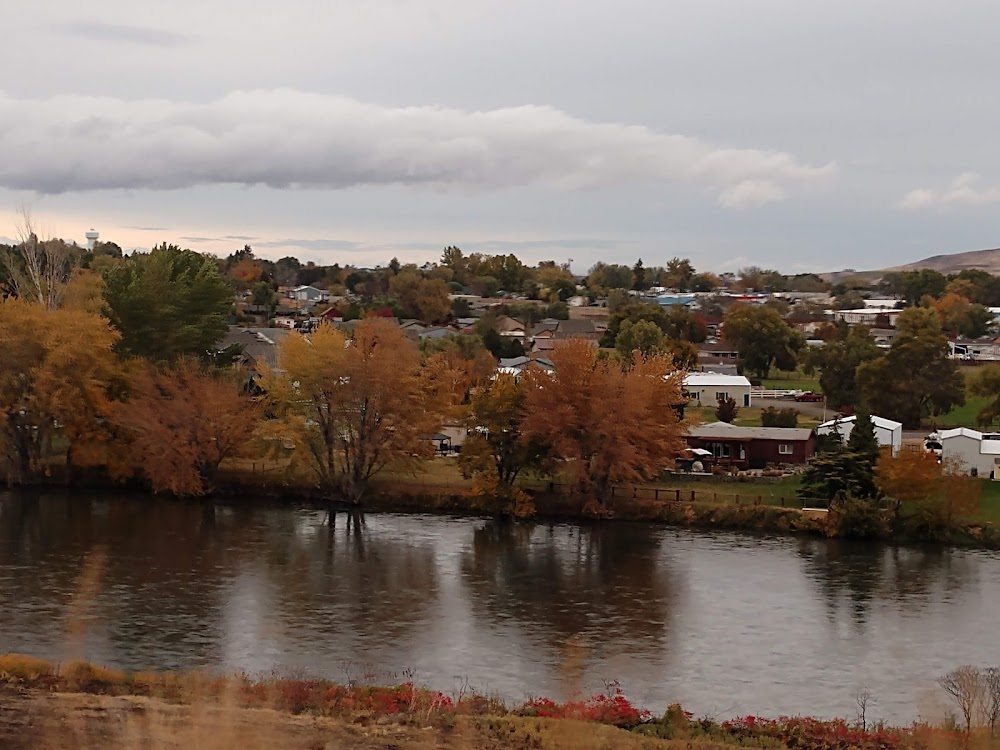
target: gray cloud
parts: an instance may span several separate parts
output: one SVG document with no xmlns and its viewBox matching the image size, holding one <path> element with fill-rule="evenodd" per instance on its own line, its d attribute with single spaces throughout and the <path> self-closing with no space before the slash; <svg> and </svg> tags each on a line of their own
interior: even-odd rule
<svg viewBox="0 0 1000 750">
<path fill-rule="evenodd" d="M 258 238 L 254 236 L 240 235 L 224 235 L 222 239 L 248 242 L 253 241 Z"/>
<path fill-rule="evenodd" d="M 182 236 L 178 238 L 181 241 L 189 243 L 196 243 L 194 244 L 202 243 L 217 242 L 220 238 L 209 237 L 191 236 Z"/>
<path fill-rule="evenodd" d="M 135 226 L 126 226 L 123 228 L 139 231 L 162 232 L 169 231 L 168 228 L 162 227 Z"/>
<path fill-rule="evenodd" d="M 587 122 L 548 106 L 524 106 L 483 111 L 425 107 L 390 108 L 341 97 L 279 90 L 236 92 L 209 103 L 62 96 L 30 101 L 0 94 L 0 133 L 9 156 L 0 165 L 0 186 L 48 194 L 105 189 L 173 189 L 212 184 L 266 185 L 275 188 L 302 187 L 331 188 L 397 184 L 444 189 L 501 189 L 539 183 L 560 190 L 588 189 L 648 180 L 686 183 L 714 194 L 724 207 L 747 208 L 781 199 L 789 188 L 813 184 L 834 173 L 834 165 L 817 166 L 801 163 L 788 153 L 750 149 L 716 148 L 696 138 L 657 132 L 642 126 Z"/>
<path fill-rule="evenodd" d="M 73 36 L 104 43 L 111 42 L 119 42 L 162 47 L 177 47 L 188 43 L 192 40 L 186 35 L 174 32 L 146 27 L 93 21 L 76 21 L 57 25 L 59 29 Z"/>
<path fill-rule="evenodd" d="M 915 189 L 906 194 L 899 204 L 900 209 L 917 210 L 931 208 L 942 210 L 953 207 L 969 206 L 973 207 L 1000 203 L 1000 187 L 983 185 L 981 176 L 972 172 L 966 172 L 956 177 L 946 188 L 939 190 L 924 188 Z"/>
<path fill-rule="evenodd" d="M 256 243 L 258 248 L 263 248 L 297 247 L 309 250 L 320 251 L 348 251 L 358 249 L 362 247 L 360 243 L 343 240 L 320 238 L 312 239 L 283 239 Z"/>
</svg>

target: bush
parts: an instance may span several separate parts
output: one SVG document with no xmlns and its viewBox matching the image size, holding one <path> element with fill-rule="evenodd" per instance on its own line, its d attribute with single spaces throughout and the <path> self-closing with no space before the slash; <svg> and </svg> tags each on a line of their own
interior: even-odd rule
<svg viewBox="0 0 1000 750">
<path fill-rule="evenodd" d="M 5 654 L 0 656 L 0 682 L 5 678 L 15 678 L 19 680 L 29 680 L 33 681 L 43 677 L 50 677 L 54 672 L 53 666 L 46 661 L 29 656 L 17 654 Z"/>
<path fill-rule="evenodd" d="M 718 404 L 716 411 L 716 418 L 720 421 L 732 424 L 738 414 L 739 410 L 736 400 L 731 397 L 719 397 Z"/>
<path fill-rule="evenodd" d="M 876 501 L 852 498 L 848 498 L 843 501 L 831 504 L 828 520 L 828 533 L 832 536 L 851 539 L 867 539 L 884 538 L 889 535 L 889 520 L 886 513 L 877 506 Z"/>
<path fill-rule="evenodd" d="M 798 424 L 799 410 L 790 407 L 779 409 L 773 406 L 770 406 L 762 411 L 761 416 L 762 427 L 796 428 Z"/>
</svg>

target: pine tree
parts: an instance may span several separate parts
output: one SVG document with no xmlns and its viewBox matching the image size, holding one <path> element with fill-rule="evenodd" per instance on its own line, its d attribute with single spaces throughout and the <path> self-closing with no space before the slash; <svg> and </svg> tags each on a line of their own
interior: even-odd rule
<svg viewBox="0 0 1000 750">
<path fill-rule="evenodd" d="M 863 410 L 857 412 L 854 425 L 847 444 L 848 451 L 855 453 L 873 467 L 879 458 L 880 448 L 876 435 L 873 422 L 869 413 Z"/>
</svg>

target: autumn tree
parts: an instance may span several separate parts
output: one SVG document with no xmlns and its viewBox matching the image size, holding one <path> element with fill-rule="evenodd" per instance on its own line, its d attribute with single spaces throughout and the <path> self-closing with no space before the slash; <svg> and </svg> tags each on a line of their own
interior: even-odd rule
<svg viewBox="0 0 1000 750">
<path fill-rule="evenodd" d="M 875 467 L 876 485 L 884 495 L 892 500 L 897 529 L 905 531 L 925 540 L 940 540 L 953 525 L 972 520 L 979 508 L 982 488 L 982 481 L 966 475 L 962 467 L 951 461 L 938 462 L 937 456 L 927 452 L 903 450 L 894 456 L 890 451 L 883 451 Z"/>
<path fill-rule="evenodd" d="M 157 361 L 165 361 L 184 356 L 208 358 L 227 331 L 226 317 L 233 305 L 232 291 L 212 258 L 171 245 L 164 244 L 147 253 L 134 253 L 124 262 L 105 271 L 105 314 L 121 335 L 116 347 L 122 356 L 138 356 Z"/>
<path fill-rule="evenodd" d="M 0 456 L 6 466 L 8 483 L 25 484 L 36 480 L 44 470 L 43 462 L 56 451 L 56 437 L 62 437 L 69 462 L 74 464 L 74 456 L 92 455 L 103 435 L 98 434 L 102 421 L 107 418 L 110 406 L 109 399 L 117 371 L 112 350 L 117 335 L 101 317 L 81 311 L 51 310 L 42 305 L 12 298 L 0 302 L 0 414 Z"/>
<path fill-rule="evenodd" d="M 791 328 L 774 309 L 760 305 L 739 305 L 732 306 L 724 320 L 724 335 L 739 351 L 738 365 L 741 371 L 765 379 L 773 366 L 785 370 L 794 370 L 796 366 L 796 357 L 803 344 L 802 336 Z"/>
<path fill-rule="evenodd" d="M 978 338 L 984 336 L 989 330 L 993 322 L 993 315 L 984 305 L 974 303 L 965 297 L 953 292 L 947 292 L 939 299 L 930 301 L 929 306 L 933 307 L 938 314 L 943 330 L 970 338 Z"/>
<path fill-rule="evenodd" d="M 587 341 L 571 340 L 553 352 L 554 375 L 533 369 L 527 373 L 525 436 L 548 445 L 554 457 L 560 459 L 581 494 L 596 501 L 602 510 L 609 511 L 614 484 L 630 483 L 653 477 L 670 465 L 683 446 L 681 423 L 676 410 L 683 402 L 681 374 L 667 356 L 636 357 L 625 370 L 618 363 L 599 358 L 596 350 Z"/>
<path fill-rule="evenodd" d="M 397 469 L 411 468 L 416 459 L 431 454 L 430 438 L 439 427 L 445 394 L 437 392 L 420 367 L 420 354 L 398 326 L 380 318 L 360 320 L 349 342 L 333 327 L 324 324 L 307 338 L 293 333 L 283 341 L 279 359 L 282 372 L 270 375 L 267 387 L 277 401 L 276 410 L 286 421 L 285 437 L 296 441 L 323 488 L 332 496 L 336 491 L 353 504 L 361 503 L 372 477 L 391 463 Z"/>
<path fill-rule="evenodd" d="M 625 265 L 598 262 L 590 269 L 586 284 L 589 289 L 596 294 L 605 294 L 611 289 L 632 289 L 634 280 L 632 269 Z"/>
<path fill-rule="evenodd" d="M 451 303 L 448 297 L 448 288 L 446 282 L 436 278 L 426 278 L 416 269 L 411 267 L 403 270 L 389 281 L 389 292 L 396 299 L 403 310 L 405 316 L 429 323 L 438 323 L 447 319 L 451 311 Z"/>
<path fill-rule="evenodd" d="M 515 489 L 515 482 L 522 472 L 541 467 L 547 449 L 538 439 L 527 436 L 524 431 L 527 384 L 507 374 L 500 374 L 493 381 L 477 390 L 471 401 L 468 422 L 469 434 L 462 448 L 460 459 L 463 474 L 476 478 L 482 493 L 494 496 L 502 513 L 523 516 L 532 514 L 530 498 Z"/>
<path fill-rule="evenodd" d="M 877 408 L 880 415 L 902 422 L 907 428 L 917 428 L 924 416 L 944 414 L 953 407 L 965 404 L 965 391 L 964 380 L 957 363 L 950 359 L 947 339 L 941 331 L 937 315 L 934 310 L 923 308 L 908 308 L 897 317 L 897 333 L 889 352 L 883 357 L 871 360 L 858 368 L 856 378 L 862 401 L 871 409 Z"/>
<path fill-rule="evenodd" d="M 139 364 L 131 380 L 128 398 L 114 409 L 114 420 L 127 438 L 124 442 L 130 459 L 156 492 L 165 492 L 180 496 L 201 496 L 213 492 L 221 462 L 246 452 L 251 444 L 260 413 L 259 405 L 246 392 L 239 377 L 232 371 L 212 368 L 193 358 L 182 358 L 168 365 Z"/>
</svg>

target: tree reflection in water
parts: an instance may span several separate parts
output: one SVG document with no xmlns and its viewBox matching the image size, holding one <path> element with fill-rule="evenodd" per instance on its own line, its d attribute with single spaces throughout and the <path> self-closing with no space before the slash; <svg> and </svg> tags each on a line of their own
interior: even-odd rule
<svg viewBox="0 0 1000 750">
<path fill-rule="evenodd" d="M 900 612 L 922 610 L 929 599 L 958 593 L 968 584 L 977 580 L 977 567 L 967 554 L 942 547 L 895 547 L 850 540 L 803 540 L 799 543 L 798 554 L 804 560 L 806 574 L 823 596 L 830 620 L 837 620 L 844 606 L 849 607 L 852 620 L 857 627 L 863 627 L 869 618 L 873 604 L 894 606 Z"/>
<path fill-rule="evenodd" d="M 572 688 L 580 679 L 589 657 L 607 657 L 614 654 L 658 653 L 666 647 L 675 589 L 667 563 L 661 554 L 662 529 L 646 525 L 619 523 L 581 527 L 490 521 L 475 530 L 471 549 L 462 556 L 462 575 L 470 589 L 474 617 L 487 623 L 510 621 L 558 651 L 564 678 Z"/>
</svg>

